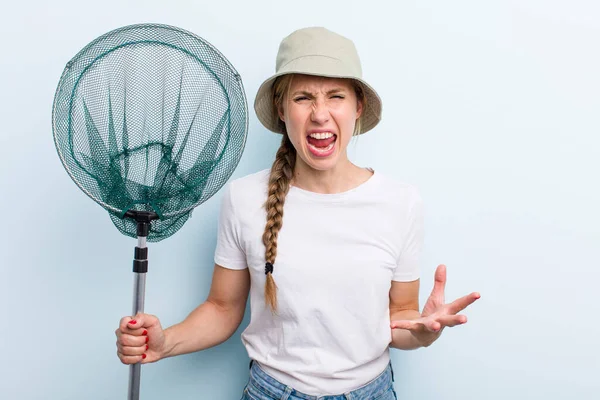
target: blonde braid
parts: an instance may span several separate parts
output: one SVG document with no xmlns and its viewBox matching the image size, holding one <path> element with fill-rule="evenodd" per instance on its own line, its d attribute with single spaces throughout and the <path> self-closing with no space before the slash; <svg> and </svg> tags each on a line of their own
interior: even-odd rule
<svg viewBox="0 0 600 400">
<path fill-rule="evenodd" d="M 283 134 L 282 142 L 277 152 L 276 157 L 271 169 L 268 187 L 268 196 L 265 206 L 267 213 L 267 220 L 264 233 L 262 239 L 265 246 L 265 258 L 266 262 L 265 271 L 266 275 L 265 292 L 265 301 L 270 307 L 273 313 L 277 310 L 277 287 L 272 275 L 274 265 L 277 254 L 277 238 L 283 222 L 283 215 L 285 198 L 289 190 L 290 184 L 293 174 L 296 157 L 296 152 L 287 135 Z"/>
</svg>

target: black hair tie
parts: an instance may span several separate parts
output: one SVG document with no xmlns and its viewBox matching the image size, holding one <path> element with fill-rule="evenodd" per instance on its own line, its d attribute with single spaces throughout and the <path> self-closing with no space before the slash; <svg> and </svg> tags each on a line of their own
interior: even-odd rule
<svg viewBox="0 0 600 400">
<path fill-rule="evenodd" d="M 268 261 L 265 265 L 265 275 L 266 275 L 273 272 L 273 264 L 269 262 Z"/>
</svg>

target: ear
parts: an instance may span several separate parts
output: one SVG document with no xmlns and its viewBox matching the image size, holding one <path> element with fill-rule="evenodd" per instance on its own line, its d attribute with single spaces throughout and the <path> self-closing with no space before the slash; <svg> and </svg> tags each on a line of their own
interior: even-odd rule
<svg viewBox="0 0 600 400">
<path fill-rule="evenodd" d="M 363 103 L 361 99 L 357 99 L 357 114 L 356 119 L 359 119 L 362 114 L 363 110 Z"/>
</svg>

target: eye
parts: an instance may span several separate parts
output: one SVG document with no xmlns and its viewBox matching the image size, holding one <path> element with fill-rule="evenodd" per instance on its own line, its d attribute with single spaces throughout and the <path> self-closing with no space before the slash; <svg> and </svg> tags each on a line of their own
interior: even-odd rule
<svg viewBox="0 0 600 400">
<path fill-rule="evenodd" d="M 333 95 L 332 98 L 337 99 L 343 99 L 346 98 L 342 95 Z"/>
<path fill-rule="evenodd" d="M 296 102 L 302 101 L 304 100 L 308 100 L 308 97 L 304 96 L 297 96 L 299 97 L 295 97 L 294 100 Z"/>
</svg>

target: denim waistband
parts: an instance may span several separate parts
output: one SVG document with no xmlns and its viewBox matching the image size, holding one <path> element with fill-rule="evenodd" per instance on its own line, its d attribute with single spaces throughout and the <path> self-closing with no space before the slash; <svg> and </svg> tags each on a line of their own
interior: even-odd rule
<svg viewBox="0 0 600 400">
<path fill-rule="evenodd" d="M 368 383 L 352 391 L 343 394 L 319 396 L 309 395 L 298 391 L 278 381 L 261 369 L 257 362 L 250 361 L 250 379 L 249 384 L 253 385 L 260 391 L 264 392 L 274 399 L 285 400 L 289 398 L 308 400 L 352 400 L 376 398 L 389 390 L 393 383 L 394 379 L 392 366 L 390 362 L 384 371 Z"/>
</svg>

